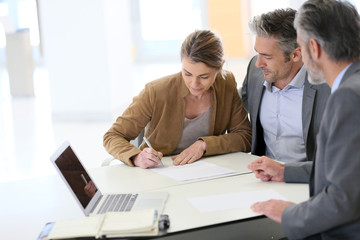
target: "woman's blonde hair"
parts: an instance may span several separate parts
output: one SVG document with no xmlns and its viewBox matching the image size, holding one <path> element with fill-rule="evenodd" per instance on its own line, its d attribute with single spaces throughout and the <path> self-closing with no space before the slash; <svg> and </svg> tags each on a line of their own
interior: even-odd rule
<svg viewBox="0 0 360 240">
<path fill-rule="evenodd" d="M 218 70 L 221 70 L 221 74 L 224 75 L 224 71 L 222 71 L 222 68 L 224 61 L 224 51 L 222 43 L 220 39 L 216 34 L 209 30 L 197 30 L 192 33 L 186 38 L 182 44 L 180 55 L 182 61 L 184 57 L 188 57 L 195 63 L 201 62 L 205 64 L 209 67 L 214 68 Z"/>
</svg>

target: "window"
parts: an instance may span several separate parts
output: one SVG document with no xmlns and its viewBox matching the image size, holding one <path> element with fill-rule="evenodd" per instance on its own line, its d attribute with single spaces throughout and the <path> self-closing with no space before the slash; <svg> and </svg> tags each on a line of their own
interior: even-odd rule
<svg viewBox="0 0 360 240">
<path fill-rule="evenodd" d="M 132 1 L 132 6 L 133 26 L 135 26 L 133 30 L 133 38 L 135 53 L 135 58 L 137 61 L 162 60 L 174 59 L 178 60 L 181 44 L 187 35 L 197 29 L 204 29 L 207 24 L 205 20 L 206 18 L 206 2 L 203 0 L 174 0 L 170 1 L 166 0 L 139 0 L 137 1 Z"/>
</svg>

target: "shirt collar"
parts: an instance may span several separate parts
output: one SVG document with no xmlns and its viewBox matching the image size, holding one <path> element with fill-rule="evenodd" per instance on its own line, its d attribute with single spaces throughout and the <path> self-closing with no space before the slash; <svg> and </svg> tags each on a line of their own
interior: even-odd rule
<svg viewBox="0 0 360 240">
<path fill-rule="evenodd" d="M 352 64 L 352 63 L 350 64 L 342 70 L 335 80 L 331 89 L 331 93 L 334 93 L 332 92 L 336 91 L 340 84 L 344 75 L 347 70 Z"/>
<path fill-rule="evenodd" d="M 295 76 L 291 81 L 283 90 L 286 91 L 291 88 L 293 87 L 296 88 L 302 88 L 304 84 L 306 72 L 306 69 L 304 64 Z M 263 85 L 264 85 L 268 91 L 272 92 L 273 91 L 272 84 L 266 81 L 265 80 Z"/>
</svg>

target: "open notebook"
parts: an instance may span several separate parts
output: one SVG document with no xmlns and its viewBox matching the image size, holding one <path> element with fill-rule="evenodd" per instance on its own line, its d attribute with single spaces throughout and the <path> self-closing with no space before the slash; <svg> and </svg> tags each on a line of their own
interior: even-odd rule
<svg viewBox="0 0 360 240">
<path fill-rule="evenodd" d="M 104 214 L 86 217 L 61 220 L 56 222 L 47 238 L 50 239 L 56 239 L 93 238 L 100 238 L 105 236 L 108 238 L 137 236 L 135 237 L 146 236 L 157 236 L 159 231 L 158 226 L 158 215 L 156 209 L 147 209 L 145 210 L 127 212 L 108 212 Z"/>
</svg>

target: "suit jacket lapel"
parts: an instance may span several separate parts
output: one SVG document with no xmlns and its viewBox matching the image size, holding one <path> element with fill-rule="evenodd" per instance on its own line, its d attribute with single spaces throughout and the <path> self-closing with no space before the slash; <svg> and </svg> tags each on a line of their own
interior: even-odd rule
<svg viewBox="0 0 360 240">
<path fill-rule="evenodd" d="M 256 137 L 257 140 L 256 143 L 253 141 L 253 146 L 252 146 L 254 150 L 252 153 L 259 156 L 264 155 L 265 155 L 266 151 L 266 147 L 265 145 L 263 133 L 263 129 L 261 125 L 259 115 L 260 117 L 261 104 L 263 93 L 265 90 L 265 86 L 263 85 L 264 81 L 265 81 L 261 72 L 262 71 L 257 71 L 257 73 L 260 72 L 262 76 L 254 76 L 259 79 L 263 79 L 263 81 L 256 81 L 256 85 L 254 89 L 253 97 L 252 101 L 254 105 L 252 106 L 253 112 L 253 118 L 252 120 L 254 125 Z"/>
<path fill-rule="evenodd" d="M 306 74 L 304 85 L 303 97 L 302 104 L 302 117 L 303 133 L 304 141 L 307 142 L 307 139 L 310 125 L 312 117 L 313 108 L 316 92 L 316 91 L 313 87 L 309 82 Z"/>
<path fill-rule="evenodd" d="M 253 76 L 254 80 L 250 80 L 256 82 L 256 86 L 253 89 L 253 99 L 250 100 L 253 102 L 253 106 L 252 109 L 254 109 L 253 113 L 254 119 L 253 119 L 257 124 L 258 118 L 258 117 L 260 114 L 260 107 L 263 95 L 264 89 L 265 91 L 264 81 L 265 81 L 261 71 L 259 70 L 257 70 L 255 75 Z M 255 79 L 257 79 L 264 79 L 261 81 Z"/>
</svg>

